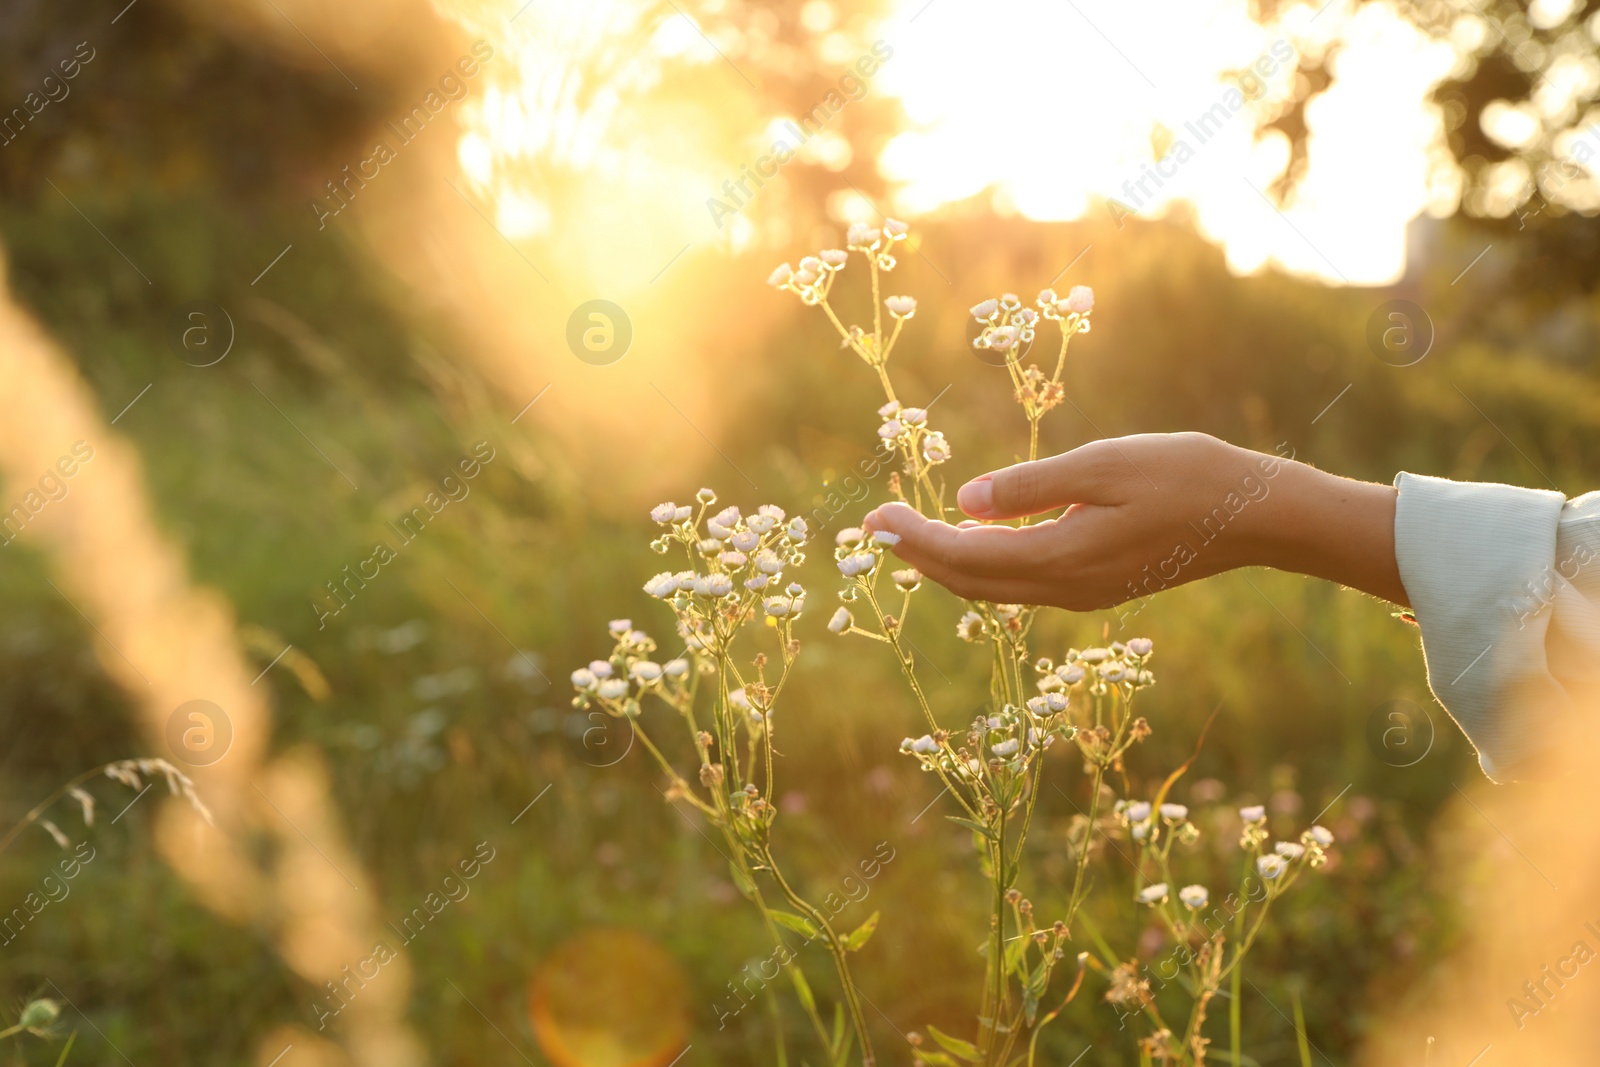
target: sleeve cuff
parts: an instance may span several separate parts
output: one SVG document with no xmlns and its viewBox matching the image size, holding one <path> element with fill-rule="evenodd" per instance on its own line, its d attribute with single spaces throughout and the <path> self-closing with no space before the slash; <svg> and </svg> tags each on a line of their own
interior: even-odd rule
<svg viewBox="0 0 1600 1067">
<path fill-rule="evenodd" d="M 1515 777 L 1516 768 L 1560 738 L 1553 721 L 1566 714 L 1567 697 L 1548 669 L 1544 645 L 1551 616 L 1548 597 L 1541 596 L 1555 555 L 1558 525 L 1565 499 L 1561 493 L 1486 483 L 1464 483 L 1401 472 L 1395 479 L 1398 495 L 1395 525 L 1396 557 L 1401 578 L 1422 634 L 1430 688 L 1476 748 L 1482 768 L 1491 778 Z"/>
</svg>

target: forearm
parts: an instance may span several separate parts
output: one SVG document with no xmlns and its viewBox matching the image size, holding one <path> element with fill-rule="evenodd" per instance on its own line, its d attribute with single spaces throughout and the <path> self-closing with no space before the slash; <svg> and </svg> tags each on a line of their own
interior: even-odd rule
<svg viewBox="0 0 1600 1067">
<path fill-rule="evenodd" d="M 1397 492 L 1392 486 L 1362 482 L 1333 475 L 1297 461 L 1283 461 L 1283 468 L 1273 480 L 1273 491 L 1253 533 L 1251 562 L 1334 581 L 1406 607 L 1410 601 L 1400 577 L 1395 548 L 1395 521 Z"/>
</svg>

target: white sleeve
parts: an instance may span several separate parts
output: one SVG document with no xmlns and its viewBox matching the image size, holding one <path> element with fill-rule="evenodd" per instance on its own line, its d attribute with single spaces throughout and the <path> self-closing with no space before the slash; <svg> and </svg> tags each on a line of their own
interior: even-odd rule
<svg viewBox="0 0 1600 1067">
<path fill-rule="evenodd" d="M 1401 577 L 1421 632 L 1430 688 L 1475 746 L 1484 772 L 1495 779 L 1516 778 L 1520 765 L 1571 742 L 1580 728 L 1573 696 L 1600 678 L 1600 492 L 1567 501 L 1560 493 L 1487 483 L 1464 483 L 1401 472 L 1394 481 L 1399 491 L 1395 525 L 1396 556 Z"/>
</svg>

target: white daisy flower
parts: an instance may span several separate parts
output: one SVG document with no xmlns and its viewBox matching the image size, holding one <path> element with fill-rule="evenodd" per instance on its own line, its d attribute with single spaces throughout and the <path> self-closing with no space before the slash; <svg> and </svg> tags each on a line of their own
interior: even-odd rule
<svg viewBox="0 0 1600 1067">
<path fill-rule="evenodd" d="M 601 698 L 616 700 L 628 694 L 629 686 L 625 680 L 619 679 L 608 679 L 601 682 L 598 687 L 598 694 Z"/>
<path fill-rule="evenodd" d="M 678 590 L 678 582 L 676 576 L 670 572 L 663 572 L 654 576 L 644 584 L 643 589 L 649 595 L 659 598 L 665 598 L 670 596 Z"/>
<path fill-rule="evenodd" d="M 595 660 L 590 662 L 588 669 L 598 678 L 603 679 L 611 677 L 614 672 L 612 665 L 608 661 L 600 660 Z"/>
<path fill-rule="evenodd" d="M 662 666 L 649 661 L 636 661 L 630 669 L 630 676 L 635 680 L 641 683 L 649 683 L 659 680 L 663 673 Z"/>
<path fill-rule="evenodd" d="M 983 301 L 971 308 L 970 312 L 976 320 L 987 320 L 995 314 L 999 306 L 998 301 L 991 298 Z"/>
<path fill-rule="evenodd" d="M 673 522 L 677 512 L 677 507 L 674 503 L 669 501 L 658 505 L 650 511 L 650 517 L 659 524 L 669 524 Z"/>
<path fill-rule="evenodd" d="M 783 263 L 773 270 L 767 280 L 767 284 L 776 287 L 781 287 L 790 281 L 794 274 L 794 270 L 789 263 Z"/>
<path fill-rule="evenodd" d="M 995 755 L 1003 758 L 1014 755 L 1019 750 L 1019 742 L 1015 737 L 1001 742 L 991 747 L 991 752 Z"/>
<path fill-rule="evenodd" d="M 1247 823 L 1257 823 L 1264 822 L 1266 818 L 1265 806 L 1260 805 L 1254 805 L 1239 808 L 1240 819 Z"/>
<path fill-rule="evenodd" d="M 1172 803 L 1165 803 L 1160 806 L 1160 814 L 1163 819 L 1175 822 L 1188 818 L 1188 809 L 1185 805 Z"/>
<path fill-rule="evenodd" d="M 1139 903 L 1153 905 L 1163 902 L 1168 898 L 1169 890 L 1168 884 L 1163 882 L 1147 886 L 1138 893 L 1136 899 Z"/>
<path fill-rule="evenodd" d="M 873 540 L 879 544 L 892 547 L 898 544 L 902 539 L 901 535 L 888 530 L 878 530 L 873 533 Z"/>
<path fill-rule="evenodd" d="M 854 577 L 869 572 L 875 565 L 878 559 L 872 552 L 858 552 L 847 556 L 838 562 L 838 566 L 842 574 L 846 577 Z"/>
<path fill-rule="evenodd" d="M 844 632 L 853 626 L 853 618 L 848 610 L 841 606 L 836 611 L 826 626 L 832 633 L 839 634 Z"/>
<path fill-rule="evenodd" d="M 587 669 L 581 668 L 571 673 L 571 681 L 575 688 L 581 691 L 591 690 L 598 684 L 598 680 L 593 672 Z"/>
<path fill-rule="evenodd" d="M 663 671 L 670 678 L 681 678 L 686 677 L 691 667 L 688 660 L 684 658 L 674 658 L 663 665 Z"/>
<path fill-rule="evenodd" d="M 1179 898 L 1182 903 L 1191 909 L 1197 911 L 1206 906 L 1210 897 L 1206 886 L 1195 884 L 1183 887 L 1179 892 Z"/>
<path fill-rule="evenodd" d="M 1334 835 L 1327 829 L 1319 825 L 1314 825 L 1306 832 L 1316 844 L 1326 847 L 1331 846 L 1334 842 Z"/>
<path fill-rule="evenodd" d="M 889 297 L 883 302 L 891 314 L 898 318 L 907 319 L 914 316 L 917 306 L 917 301 L 909 296 L 898 295 Z"/>
<path fill-rule="evenodd" d="M 1153 648 L 1153 641 L 1148 638 L 1133 638 L 1126 645 L 1127 651 L 1134 656 L 1142 658 L 1149 655 Z"/>
<path fill-rule="evenodd" d="M 1063 309 L 1068 312 L 1079 314 L 1088 314 L 1094 306 L 1094 294 L 1092 288 L 1085 286 L 1074 286 L 1070 290 Z"/>
<path fill-rule="evenodd" d="M 1264 879 L 1271 880 L 1275 879 L 1283 873 L 1287 865 L 1283 857 L 1275 854 L 1269 854 L 1258 857 L 1256 864 L 1258 872 Z"/>
<path fill-rule="evenodd" d="M 1305 847 L 1299 843 L 1284 841 L 1275 843 L 1274 852 L 1288 860 L 1298 859 L 1304 855 Z"/>
</svg>

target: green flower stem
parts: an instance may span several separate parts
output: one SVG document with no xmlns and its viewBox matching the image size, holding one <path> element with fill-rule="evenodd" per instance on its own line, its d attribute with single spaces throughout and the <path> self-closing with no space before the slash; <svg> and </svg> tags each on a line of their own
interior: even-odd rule
<svg viewBox="0 0 1600 1067">
<path fill-rule="evenodd" d="M 861 1048 L 864 1067 L 873 1067 L 875 1059 L 856 987 L 850 976 L 846 950 L 842 941 L 819 910 L 801 897 L 790 885 L 772 858 L 769 850 L 763 850 L 760 857 L 786 899 L 822 932 L 837 970 L 846 1004 Z"/>
</svg>

